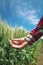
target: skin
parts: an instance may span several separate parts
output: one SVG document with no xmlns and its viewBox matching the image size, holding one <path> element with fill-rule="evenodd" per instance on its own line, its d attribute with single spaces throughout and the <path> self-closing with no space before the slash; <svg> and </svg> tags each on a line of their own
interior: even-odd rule
<svg viewBox="0 0 43 65">
<path fill-rule="evenodd" d="M 27 45 L 28 45 L 28 42 L 23 39 L 25 38 L 17 38 L 19 39 L 14 39 L 14 43 L 13 45 L 12 40 L 9 41 L 12 47 L 17 48 L 22 48 Z M 40 34 L 42 34 L 43 36 L 43 30 L 40 30 Z M 35 33 L 34 33 L 35 35 L 37 34 Z M 20 41 L 22 42 L 19 42 Z"/>
<path fill-rule="evenodd" d="M 14 42 L 17 44 L 12 44 L 12 41 L 11 40 L 9 41 L 12 47 L 15 48 L 22 48 L 27 45 L 28 45 L 27 41 L 24 41 L 24 39 L 22 38 L 17 39 L 25 42 L 21 43 L 20 45 L 16 45 L 20 43 L 17 41 Z"/>
</svg>

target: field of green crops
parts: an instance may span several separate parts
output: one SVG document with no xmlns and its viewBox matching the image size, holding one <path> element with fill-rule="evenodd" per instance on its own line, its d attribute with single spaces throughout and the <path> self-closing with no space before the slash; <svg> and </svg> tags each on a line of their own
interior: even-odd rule
<svg viewBox="0 0 43 65">
<path fill-rule="evenodd" d="M 39 52 L 39 50 L 41 46 L 41 40 L 40 39 L 36 42 L 30 46 L 29 45 L 21 49 L 18 49 L 12 48 L 10 44 L 9 43 L 9 39 L 17 38 L 24 37 L 29 33 L 27 32 L 23 29 L 19 28 L 16 27 L 12 28 L 10 26 L 5 23 L 2 22 L 4 21 L 0 21 L 0 65 L 37 65 L 37 59 Z"/>
</svg>

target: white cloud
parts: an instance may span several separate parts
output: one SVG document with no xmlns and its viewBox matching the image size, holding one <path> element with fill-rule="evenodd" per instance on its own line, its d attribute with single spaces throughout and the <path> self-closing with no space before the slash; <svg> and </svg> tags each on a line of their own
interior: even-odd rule
<svg viewBox="0 0 43 65">
<path fill-rule="evenodd" d="M 19 7 L 17 7 L 19 9 L 17 11 L 18 16 L 22 17 L 23 18 L 26 20 L 30 23 L 34 25 L 36 25 L 38 23 L 39 19 L 37 16 L 38 13 L 40 12 L 40 8 L 38 10 L 34 10 L 32 6 L 32 1 L 31 0 L 29 0 L 29 3 L 28 3 L 28 1 L 26 1 L 24 2 L 24 1 L 20 1 L 18 0 L 18 5 L 19 5 Z M 29 4 L 30 3 L 30 4 Z M 38 13 L 37 12 L 38 12 Z"/>
<path fill-rule="evenodd" d="M 31 24 L 36 25 L 37 24 L 39 20 L 37 16 L 36 15 L 36 11 L 34 10 L 29 10 L 25 11 L 21 10 L 18 10 L 19 15 L 23 17 L 25 19 L 29 21 L 30 21 Z"/>
<path fill-rule="evenodd" d="M 23 29 L 23 26 L 20 26 L 20 29 Z"/>
<path fill-rule="evenodd" d="M 24 6 L 28 4 L 26 2 L 22 2 L 18 0 L 18 4 Z"/>
<path fill-rule="evenodd" d="M 18 11 L 19 15 L 26 17 L 24 16 L 26 16 L 24 12 L 20 11 Z"/>
<path fill-rule="evenodd" d="M 19 28 L 24 30 L 27 31 L 23 26 L 19 26 Z"/>
<path fill-rule="evenodd" d="M 31 15 L 27 17 L 28 19 L 29 21 L 30 19 L 31 24 L 36 25 L 38 23 L 39 19 L 38 20 L 37 16 L 33 15 Z"/>
<path fill-rule="evenodd" d="M 34 10 L 28 10 L 24 13 L 29 14 L 35 14 L 37 12 Z"/>
</svg>

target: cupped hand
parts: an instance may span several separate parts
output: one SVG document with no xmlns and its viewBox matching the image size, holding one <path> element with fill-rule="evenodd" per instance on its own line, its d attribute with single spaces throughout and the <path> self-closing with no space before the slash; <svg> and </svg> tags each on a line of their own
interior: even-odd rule
<svg viewBox="0 0 43 65">
<path fill-rule="evenodd" d="M 18 39 L 10 40 L 9 41 L 12 47 L 17 48 L 22 48 L 27 45 L 27 42 L 22 38 Z"/>
</svg>

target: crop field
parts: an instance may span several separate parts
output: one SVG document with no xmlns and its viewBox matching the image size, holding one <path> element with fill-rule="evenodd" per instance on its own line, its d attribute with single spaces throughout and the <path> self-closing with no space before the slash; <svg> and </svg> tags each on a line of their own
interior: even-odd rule
<svg viewBox="0 0 43 65">
<path fill-rule="evenodd" d="M 40 46 L 41 48 L 41 43 L 42 41 L 40 39 L 34 43 L 30 46 L 29 45 L 24 47 L 25 48 L 19 49 L 12 48 L 12 47 L 9 43 L 10 38 L 11 39 L 24 37 L 29 33 L 23 29 L 18 27 L 17 29 L 17 27 L 13 27 L 11 28 L 8 24 L 3 22 L 4 21 L 0 21 L 0 65 L 37 65 L 37 59 L 39 54 Z"/>
</svg>

